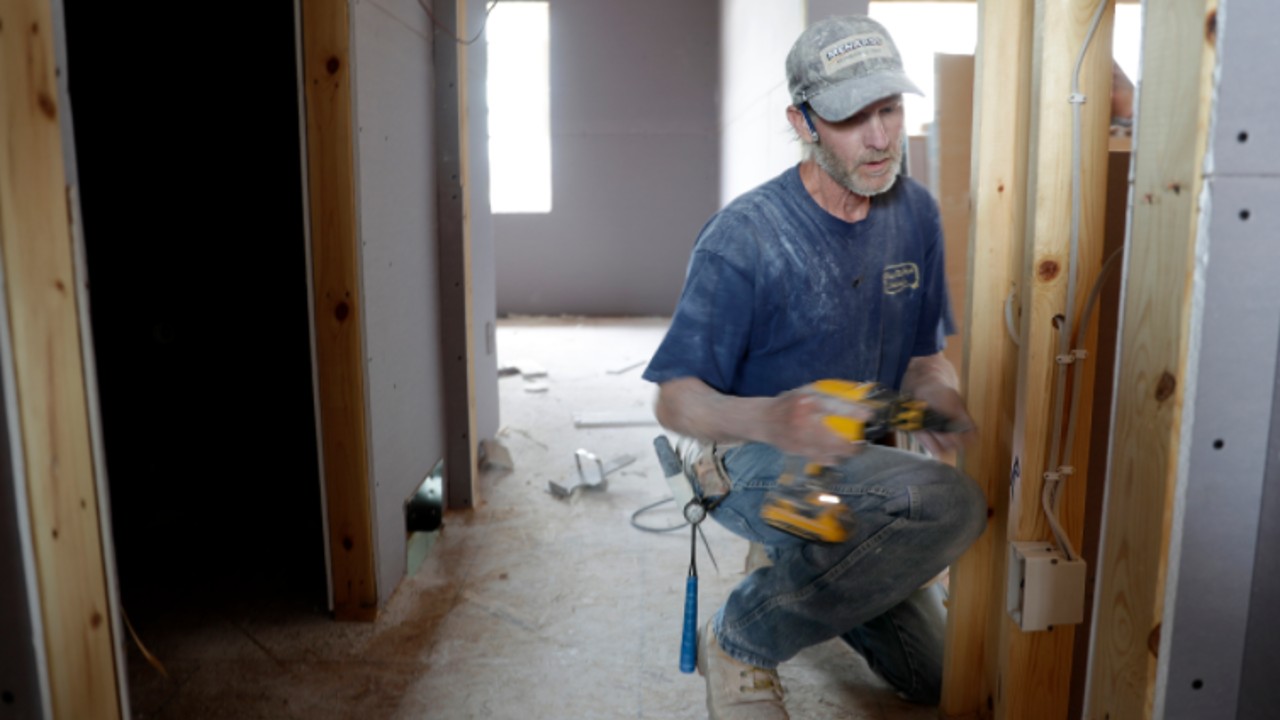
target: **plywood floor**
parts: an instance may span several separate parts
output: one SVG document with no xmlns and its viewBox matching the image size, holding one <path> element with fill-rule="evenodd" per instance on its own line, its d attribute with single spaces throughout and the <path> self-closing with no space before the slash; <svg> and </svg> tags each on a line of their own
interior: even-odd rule
<svg viewBox="0 0 1280 720">
<path fill-rule="evenodd" d="M 479 508 L 447 514 L 420 568 L 402 583 L 375 624 L 334 623 L 318 605 L 286 590 L 245 596 L 225 587 L 202 587 L 148 608 L 138 630 L 171 677 L 164 678 L 130 645 L 129 677 L 133 717 L 162 719 L 345 718 L 533 719 L 706 718 L 703 681 L 678 671 L 679 638 L 689 551 L 689 532 L 646 533 L 631 526 L 634 512 L 669 495 L 651 447 L 658 426 L 576 427 L 575 414 L 649 415 L 654 388 L 640 379 L 640 367 L 660 341 L 666 321 L 653 319 L 516 318 L 498 323 L 499 365 L 546 369 L 541 388 L 517 374 L 500 379 L 501 427 L 498 440 L 512 458 L 513 470 L 486 473 Z M 793 719 L 913 720 L 937 717 L 935 709 L 905 704 L 849 650 L 836 641 L 807 651 L 781 669 Z M 700 615 L 704 620 L 743 575 L 747 544 L 710 522 L 706 533 L 719 565 L 718 573 L 700 545 Z M 575 478 L 574 451 L 589 449 L 607 463 L 632 455 L 636 461 L 609 475 L 607 487 L 559 499 L 548 492 L 548 484 Z M 679 521 L 669 502 L 640 517 L 640 522 L 658 527 Z"/>
</svg>

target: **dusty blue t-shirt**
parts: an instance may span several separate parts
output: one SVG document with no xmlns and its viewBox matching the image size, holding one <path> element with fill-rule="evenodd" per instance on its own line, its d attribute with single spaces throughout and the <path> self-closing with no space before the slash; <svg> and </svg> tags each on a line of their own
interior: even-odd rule
<svg viewBox="0 0 1280 720">
<path fill-rule="evenodd" d="M 772 396 L 823 378 L 881 382 L 897 389 L 911 357 L 933 354 L 943 349 L 946 335 L 954 332 L 945 285 L 942 233 L 936 204 L 922 185 L 902 177 L 889 192 L 874 197 L 867 218 L 850 224 L 824 211 L 804 189 L 797 166 L 740 197 L 712 217 L 699 236 L 689 262 L 684 289 L 667 333 L 643 377 L 656 383 L 693 375 L 720 392 L 738 396 Z"/>
</svg>

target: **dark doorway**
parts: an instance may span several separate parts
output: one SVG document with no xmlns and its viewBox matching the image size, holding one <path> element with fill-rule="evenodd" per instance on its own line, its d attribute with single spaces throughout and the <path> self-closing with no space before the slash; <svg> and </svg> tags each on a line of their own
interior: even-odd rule
<svg viewBox="0 0 1280 720">
<path fill-rule="evenodd" d="M 326 600 L 307 306 L 303 200 L 293 3 L 289 0 L 245 4 L 105 3 L 98 0 L 64 0 L 71 102 L 114 537 L 124 606 L 137 626 L 147 610 L 197 596 L 207 601 L 210 587 L 239 598 L 285 593 L 322 607 Z"/>
</svg>

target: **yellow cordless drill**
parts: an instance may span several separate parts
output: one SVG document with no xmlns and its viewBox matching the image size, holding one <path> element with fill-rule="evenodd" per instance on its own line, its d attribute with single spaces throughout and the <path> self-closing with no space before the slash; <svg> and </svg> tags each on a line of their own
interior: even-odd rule
<svg viewBox="0 0 1280 720">
<path fill-rule="evenodd" d="M 775 489 L 767 495 L 760 515 L 770 526 L 812 541 L 839 543 L 847 539 L 853 522 L 852 513 L 841 497 L 830 490 L 830 470 L 818 463 L 804 463 L 800 458 L 789 458 Z M 826 379 L 807 386 L 807 390 L 838 402 L 856 403 L 873 412 L 873 418 L 864 421 L 843 415 L 827 415 L 823 423 L 833 432 L 852 443 L 875 440 L 896 431 L 936 430 L 950 432 L 959 430 L 949 419 L 928 408 L 924 402 L 894 392 L 876 383 Z M 803 476 L 797 475 L 803 463 Z"/>
</svg>

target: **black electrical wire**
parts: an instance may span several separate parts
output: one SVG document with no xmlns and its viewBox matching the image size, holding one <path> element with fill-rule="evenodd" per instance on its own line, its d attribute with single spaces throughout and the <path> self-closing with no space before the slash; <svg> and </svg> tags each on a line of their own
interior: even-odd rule
<svg viewBox="0 0 1280 720">
<path fill-rule="evenodd" d="M 632 526 L 641 531 L 653 533 L 665 533 L 682 529 L 690 524 L 686 521 L 679 524 L 660 528 L 651 526 L 644 525 L 638 522 L 639 516 L 651 510 L 664 504 L 674 502 L 674 497 L 668 496 L 658 501 L 645 506 L 632 513 L 630 521 Z"/>
<path fill-rule="evenodd" d="M 674 502 L 674 498 L 669 496 L 638 509 L 631 515 L 630 522 L 633 527 L 642 531 L 658 534 L 676 531 L 691 526 L 687 520 L 679 524 L 659 528 L 640 524 L 637 519 L 640 515 L 667 503 Z M 706 536 L 700 527 L 694 527 L 694 542 L 696 547 L 696 538 L 700 536 L 715 569 L 719 572 L 718 565 Z"/>
<path fill-rule="evenodd" d="M 419 4 L 435 26 L 452 37 L 458 43 L 465 46 L 472 45 L 480 38 L 484 31 L 489 15 L 500 0 L 493 0 L 486 10 L 479 29 L 473 37 L 465 41 L 460 37 L 455 32 L 438 21 L 431 8 L 425 0 L 418 0 Z"/>
</svg>

